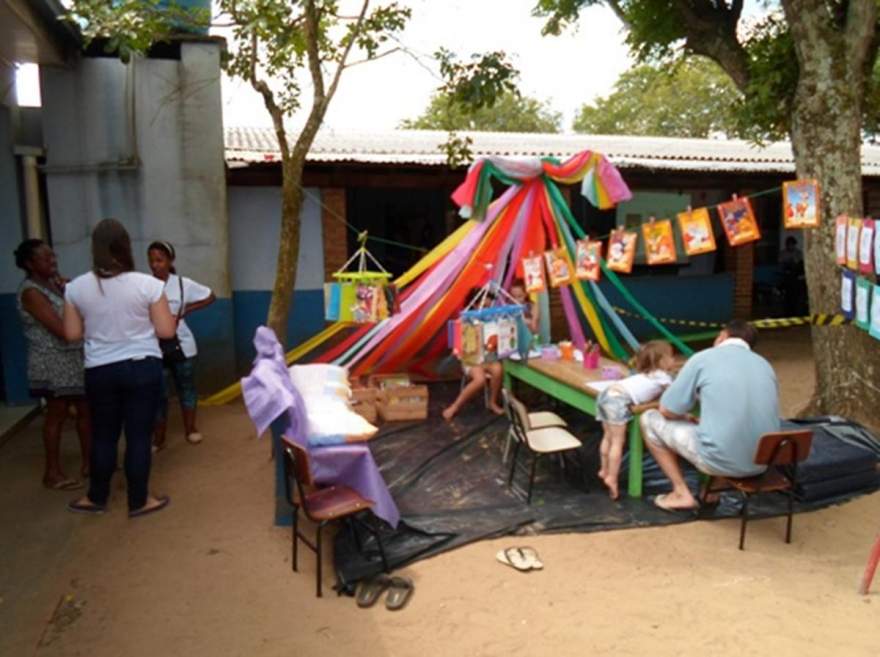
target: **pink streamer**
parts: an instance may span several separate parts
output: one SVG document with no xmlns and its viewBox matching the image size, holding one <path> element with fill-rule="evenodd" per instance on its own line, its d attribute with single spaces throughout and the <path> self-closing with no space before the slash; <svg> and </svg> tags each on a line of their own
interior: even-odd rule
<svg viewBox="0 0 880 657">
<path fill-rule="evenodd" d="M 585 337 L 571 297 L 571 291 L 567 285 L 559 287 L 564 310 L 573 342 L 575 347 L 583 351 L 585 347 L 586 343 Z"/>
</svg>

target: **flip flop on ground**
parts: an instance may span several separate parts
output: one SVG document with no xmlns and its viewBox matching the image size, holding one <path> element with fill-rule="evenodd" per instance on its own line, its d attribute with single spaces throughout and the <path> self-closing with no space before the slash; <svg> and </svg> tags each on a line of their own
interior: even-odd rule
<svg viewBox="0 0 880 657">
<path fill-rule="evenodd" d="M 52 483 L 48 483 L 44 482 L 44 487 L 50 490 L 65 491 L 76 490 L 83 487 L 83 482 L 70 478 L 64 478 Z"/>
<path fill-rule="evenodd" d="M 355 593 L 357 605 L 362 608 L 367 608 L 373 606 L 381 595 L 391 584 L 391 578 L 383 573 L 378 575 L 361 580 L 357 584 Z"/>
<path fill-rule="evenodd" d="M 685 506 L 675 506 L 669 503 L 670 494 L 659 494 L 653 500 L 653 504 L 658 508 L 665 511 L 674 513 L 679 512 L 688 512 L 696 510 L 700 507 L 698 501 L 691 505 Z"/>
<path fill-rule="evenodd" d="M 159 511 L 167 507 L 170 502 L 170 496 L 161 496 L 156 498 L 156 503 L 152 506 L 148 504 L 141 508 L 133 511 L 129 511 L 128 517 L 131 518 L 139 517 Z"/>
<path fill-rule="evenodd" d="M 528 572 L 532 570 L 539 570 L 543 568 L 543 564 L 538 558 L 537 552 L 533 548 L 527 547 L 512 547 L 500 551 L 496 554 L 496 558 L 499 562 L 512 567 L 522 572 Z"/>
<path fill-rule="evenodd" d="M 390 610 L 401 610 L 408 602 L 414 592 L 414 584 L 410 578 L 401 576 L 390 577 L 390 584 L 386 598 L 386 608 Z"/>
<path fill-rule="evenodd" d="M 88 501 L 83 502 L 80 498 L 72 501 L 67 505 L 67 509 L 72 512 L 89 515 L 100 515 L 106 512 L 106 507 L 104 506 L 94 504 Z"/>
</svg>

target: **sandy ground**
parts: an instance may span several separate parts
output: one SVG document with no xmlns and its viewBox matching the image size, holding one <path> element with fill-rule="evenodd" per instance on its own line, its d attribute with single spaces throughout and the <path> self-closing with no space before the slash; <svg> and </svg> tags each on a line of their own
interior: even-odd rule
<svg viewBox="0 0 880 657">
<path fill-rule="evenodd" d="M 746 552 L 737 551 L 738 521 L 730 520 L 611 532 L 508 538 L 482 542 L 404 568 L 415 581 L 417 594 L 402 612 L 390 612 L 380 605 L 361 611 L 349 597 L 314 598 L 314 556 L 305 552 L 298 575 L 289 569 L 289 532 L 272 526 L 272 471 L 266 442 L 257 442 L 242 408 L 236 405 L 203 412 L 204 445 L 190 446 L 175 434 L 154 465 L 154 490 L 172 494 L 172 507 L 158 515 L 129 521 L 124 513 L 124 478 L 115 480 L 111 511 L 104 517 L 79 517 L 62 508 L 71 495 L 46 491 L 39 486 L 39 422 L 35 422 L 0 449 L 0 656 L 305 656 L 331 654 L 408 656 L 449 655 L 677 655 L 876 656 L 880 609 L 880 580 L 868 597 L 857 596 L 856 587 L 880 521 L 880 493 L 796 518 L 793 544 L 782 542 L 783 520 L 773 519 L 751 523 Z M 808 341 L 801 333 L 786 331 L 765 342 L 763 350 L 773 361 L 782 380 L 783 409 L 788 414 L 808 397 L 812 384 Z M 500 548 L 525 543 L 535 546 L 545 563 L 544 571 L 521 574 L 494 561 Z M 75 461 L 73 435 L 65 443 L 72 473 Z"/>
</svg>

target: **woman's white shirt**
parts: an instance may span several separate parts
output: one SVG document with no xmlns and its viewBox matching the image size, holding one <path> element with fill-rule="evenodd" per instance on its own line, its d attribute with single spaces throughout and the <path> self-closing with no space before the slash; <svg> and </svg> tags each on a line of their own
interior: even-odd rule
<svg viewBox="0 0 880 657">
<path fill-rule="evenodd" d="M 164 290 L 168 301 L 171 314 L 176 318 L 180 308 L 181 279 L 183 286 L 183 298 L 185 306 L 207 299 L 212 293 L 211 289 L 186 277 L 180 277 L 175 274 L 170 274 L 165 284 Z M 177 334 L 184 354 L 188 359 L 197 355 L 197 346 L 193 333 L 182 318 L 177 326 Z"/>
<path fill-rule="evenodd" d="M 126 272 L 110 278 L 98 278 L 92 271 L 78 277 L 66 285 L 64 298 L 76 308 L 83 320 L 84 332 L 85 368 L 91 368 L 132 359 L 151 357 L 161 358 L 161 352 L 150 316 L 150 307 L 162 297 L 163 283 L 151 276 L 136 272 Z"/>
</svg>

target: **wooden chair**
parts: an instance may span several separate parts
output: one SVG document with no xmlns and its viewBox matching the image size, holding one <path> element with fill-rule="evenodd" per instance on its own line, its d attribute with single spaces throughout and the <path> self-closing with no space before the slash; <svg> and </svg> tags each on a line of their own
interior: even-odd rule
<svg viewBox="0 0 880 657">
<path fill-rule="evenodd" d="M 794 491 L 797 481 L 797 464 L 808 457 L 812 441 L 812 430 L 797 430 L 764 434 L 759 440 L 754 461 L 758 465 L 766 465 L 767 469 L 763 474 L 752 477 L 740 478 L 717 476 L 709 476 L 703 491 L 704 503 L 708 494 L 731 488 L 738 490 L 743 495 L 743 502 L 739 549 L 743 550 L 748 519 L 749 499 L 751 495 L 766 492 L 786 492 L 788 496 L 788 510 L 785 543 L 791 543 Z M 790 466 L 789 475 L 778 468 L 779 466 Z"/>
<path fill-rule="evenodd" d="M 315 486 L 310 470 L 307 451 L 298 445 L 284 441 L 285 490 L 287 501 L 292 506 L 292 570 L 297 571 L 298 540 L 302 540 L 316 554 L 317 564 L 316 578 L 317 584 L 317 597 L 322 597 L 322 530 L 328 524 L 336 520 L 345 520 L 360 551 L 362 547 L 354 522 L 356 522 L 372 533 L 376 540 L 384 571 L 389 572 L 387 562 L 379 533 L 376 529 L 355 516 L 372 508 L 374 502 L 368 501 L 352 488 L 342 485 L 337 485 L 321 488 Z M 316 537 L 313 545 L 298 529 L 298 519 L 300 507 L 308 519 L 316 524 Z"/>
<path fill-rule="evenodd" d="M 514 450 L 512 455 L 508 486 L 512 486 L 516 468 L 516 462 L 520 446 L 525 445 L 532 455 L 530 467 L 530 473 L 527 494 L 527 504 L 531 503 L 532 490 L 535 477 L 537 460 L 541 455 L 559 453 L 572 449 L 580 448 L 582 444 L 579 440 L 564 428 L 556 426 L 540 428 L 532 428 L 530 421 L 530 416 L 525 406 L 505 388 L 502 392 L 509 421 L 510 420 L 514 438 Z"/>
</svg>

